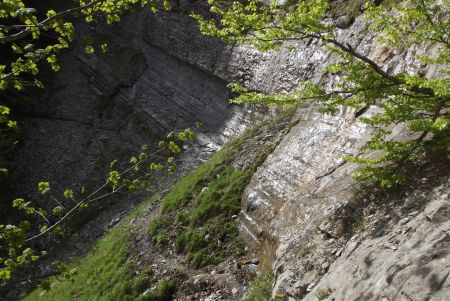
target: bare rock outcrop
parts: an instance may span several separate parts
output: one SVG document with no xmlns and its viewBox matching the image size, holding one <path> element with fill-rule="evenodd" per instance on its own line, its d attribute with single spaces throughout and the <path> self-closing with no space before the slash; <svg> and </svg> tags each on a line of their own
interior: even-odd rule
<svg viewBox="0 0 450 301">
<path fill-rule="evenodd" d="M 246 190 L 242 212 L 240 216 L 242 237 L 260 254 L 260 268 L 271 268 L 277 278 L 273 295 L 286 300 L 314 300 L 318 298 L 333 300 L 444 300 L 449 288 L 448 269 L 449 252 L 445 250 L 449 242 L 448 205 L 447 182 L 448 174 L 444 174 L 444 182 L 435 183 L 428 195 L 422 186 L 414 190 L 419 207 L 417 213 L 405 210 L 381 233 L 358 229 L 359 220 L 354 217 L 348 218 L 348 212 L 358 212 L 366 203 L 357 200 L 354 193 L 355 183 L 350 175 L 358 166 L 342 161 L 342 156 L 356 153 L 370 136 L 373 129 L 359 122 L 359 114 L 344 110 L 333 116 L 321 115 L 313 105 L 306 105 L 298 110 L 300 121 L 283 140 L 254 175 Z M 288 45 L 277 53 L 261 53 L 248 46 L 226 46 L 217 41 L 199 36 L 192 22 L 179 15 L 163 14 L 149 19 L 149 41 L 175 56 L 229 81 L 237 81 L 266 92 L 293 90 L 301 80 L 327 82 L 321 71 L 335 59 L 324 51 L 314 41 Z M 374 41 L 374 34 L 368 34 L 365 22 L 357 18 L 353 24 L 338 32 L 340 40 L 351 42 L 355 48 L 385 66 L 389 72 L 415 71 L 430 75 L 437 71 L 418 64 L 413 58 L 414 53 L 432 51 L 426 47 L 395 51 Z M 394 135 L 401 136 L 407 132 L 400 124 L 394 130 Z M 378 108 L 370 107 L 362 116 L 373 114 Z M 410 222 L 416 226 L 407 231 L 401 227 Z M 396 200 L 405 205 L 409 199 L 404 197 Z M 390 222 L 375 214 L 374 220 Z M 355 230 L 362 231 L 360 235 L 349 236 Z M 437 224 L 430 221 L 434 211 Z M 201 53 L 197 57 L 191 53 Z"/>
</svg>

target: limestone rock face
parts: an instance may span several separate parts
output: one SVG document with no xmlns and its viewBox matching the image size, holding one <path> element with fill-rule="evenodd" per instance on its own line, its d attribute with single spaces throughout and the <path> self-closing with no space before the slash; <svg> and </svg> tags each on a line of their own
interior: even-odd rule
<svg viewBox="0 0 450 301">
<path fill-rule="evenodd" d="M 255 174 L 245 192 L 240 221 L 241 235 L 251 247 L 260 254 L 260 268 L 271 268 L 277 279 L 272 296 L 284 296 L 285 300 L 316 300 L 319 296 L 337 300 L 444 300 L 449 288 L 449 253 L 443 250 L 450 243 L 448 217 L 448 195 L 443 187 L 448 187 L 448 182 L 434 184 L 430 187 L 417 187 L 414 191 L 415 197 L 385 201 L 398 211 L 389 223 L 385 217 L 374 215 L 366 223 L 383 222 L 386 227 L 360 227 L 352 214 L 361 210 L 368 204 L 355 198 L 354 191 L 355 183 L 350 175 L 358 166 L 341 161 L 342 156 L 356 153 L 370 136 L 372 129 L 359 122 L 360 114 L 344 110 L 333 116 L 321 115 L 313 105 L 306 105 L 298 110 L 299 122 L 286 136 Z M 175 14 L 162 14 L 156 17 L 149 17 L 149 41 L 169 53 L 228 81 L 237 81 L 266 92 L 289 91 L 296 88 L 299 81 L 309 80 L 331 84 L 321 71 L 336 59 L 325 53 L 314 41 L 288 45 L 277 53 L 261 53 L 248 46 L 231 46 L 199 36 L 191 21 Z M 362 20 L 357 19 L 352 25 L 338 32 L 340 40 L 350 41 L 357 50 L 385 65 L 390 72 L 417 71 L 431 76 L 436 70 L 428 70 L 413 60 L 413 53 L 432 51 L 426 48 L 408 49 L 399 53 L 384 45 L 377 45 Z M 406 133 L 401 125 L 394 129 L 394 135 L 400 137 Z M 370 107 L 362 116 L 373 114 L 378 108 Z M 405 218 L 414 225 L 405 230 Z M 406 207 L 412 198 L 415 205 Z"/>
<path fill-rule="evenodd" d="M 344 109 L 334 116 L 321 115 L 314 104 L 306 104 L 298 109 L 299 120 L 254 175 L 243 196 L 243 208 L 239 217 L 241 234 L 252 250 L 259 254 L 259 264 L 262 269 L 271 269 L 276 277 L 273 295 L 288 300 L 316 300 L 319 296 L 335 300 L 443 300 L 450 295 L 449 262 L 450 229 L 449 216 L 448 179 L 416 187 L 409 198 L 386 199 L 386 205 L 360 224 L 355 216 L 369 203 L 354 197 L 355 184 L 350 175 L 358 166 L 342 161 L 342 156 L 356 153 L 370 136 L 373 129 L 359 122 L 359 118 L 373 113 L 378 109 L 372 106 L 362 115 Z M 54 79 L 54 90 L 44 96 L 52 106 L 41 115 L 26 117 L 24 131 L 25 141 L 18 151 L 17 164 L 26 176 L 23 187 L 30 187 L 44 177 L 65 184 L 92 176 L 87 173 L 105 153 L 111 154 L 118 149 L 127 150 L 140 143 L 153 139 L 168 130 L 190 126 L 196 121 L 204 123 L 209 132 L 201 136 L 199 144 L 213 148 L 220 145 L 229 137 L 240 133 L 255 118 L 242 108 L 229 105 L 225 82 L 236 81 L 253 88 L 268 92 L 292 91 L 303 80 L 333 84 L 320 72 L 335 59 L 313 41 L 288 45 L 279 52 L 261 53 L 249 46 L 226 45 L 217 40 L 201 36 L 192 20 L 181 13 L 159 13 L 155 15 L 143 12 L 125 18 L 119 26 L 82 29 L 112 40 L 109 54 L 88 56 L 78 46 L 62 58 L 62 73 Z M 372 34 L 367 34 L 365 22 L 358 19 L 338 32 L 340 39 L 350 41 L 357 50 L 386 65 L 390 72 L 415 70 L 430 75 L 437 70 L 428 70 L 411 59 L 414 53 L 431 51 L 425 47 L 396 52 L 384 45 L 377 45 Z M 405 135 L 404 127 L 399 126 L 394 129 L 394 135 Z M 37 161 L 41 163 L 29 167 L 20 164 Z"/>
<path fill-rule="evenodd" d="M 446 300 L 450 293 L 450 284 L 448 278 L 450 271 L 449 255 L 448 248 L 450 244 L 450 217 L 448 209 L 450 204 L 448 192 L 450 182 L 444 180 L 443 184 L 437 186 L 426 192 L 419 190 L 401 201 L 407 203 L 425 203 L 425 209 L 420 213 L 412 211 L 407 214 L 403 213 L 404 218 L 400 219 L 394 215 L 390 215 L 391 220 L 386 223 L 383 233 L 368 233 L 371 229 L 368 224 L 369 229 L 344 245 L 342 254 L 333 261 L 327 273 L 317 282 L 313 290 L 303 300 L 316 300 L 316 295 L 322 290 L 331 289 L 330 299 L 345 300 Z M 430 218 L 430 214 L 436 218 Z"/>
<path fill-rule="evenodd" d="M 145 37 L 131 37 L 114 27 L 103 27 L 91 28 L 79 26 L 79 38 L 71 49 L 60 57 L 61 72 L 49 75 L 45 86 L 52 88 L 31 95 L 33 109 L 21 118 L 22 138 L 11 169 L 15 171 L 17 195 L 36 197 L 35 189 L 39 181 L 48 181 L 54 184 L 54 188 L 78 186 L 102 181 L 112 159 L 125 159 L 144 144 L 154 144 L 171 131 L 195 126 L 201 124 L 204 130 L 198 132 L 198 140 L 193 147 L 190 168 L 200 162 L 230 138 L 243 132 L 258 116 L 245 108 L 229 104 L 229 93 L 224 81 L 182 61 L 145 42 Z M 96 41 L 108 41 L 109 51 L 92 55 L 85 53 L 81 37 L 88 34 L 93 35 Z M 46 207 L 53 206 L 45 201 L 39 205 Z"/>
</svg>

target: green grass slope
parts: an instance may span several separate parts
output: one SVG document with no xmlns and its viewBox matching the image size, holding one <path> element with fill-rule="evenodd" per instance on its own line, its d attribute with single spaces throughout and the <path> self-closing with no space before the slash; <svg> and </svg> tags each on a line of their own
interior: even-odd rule
<svg viewBox="0 0 450 301">
<path fill-rule="evenodd" d="M 162 199 L 160 211 L 150 223 L 149 229 L 145 229 L 158 245 L 166 249 L 170 246 L 177 252 L 185 255 L 186 262 L 197 268 L 216 263 L 242 254 L 244 249 L 243 244 L 239 238 L 235 216 L 240 210 L 242 193 L 252 175 L 276 146 L 292 124 L 293 111 L 288 111 L 275 118 L 267 120 L 258 126 L 245 132 L 242 136 L 228 143 L 208 160 L 176 184 L 170 192 Z M 70 268 L 76 268 L 78 274 L 70 281 L 53 277 L 48 280 L 52 289 L 44 293 L 41 288 L 37 288 L 22 300 L 27 301 L 45 300 L 64 301 L 123 301 L 131 300 L 148 301 L 160 301 L 169 300 L 176 291 L 175 284 L 168 279 L 159 279 L 159 284 L 151 283 L 143 274 L 137 275 L 136 271 L 146 268 L 135 264 L 138 260 L 138 252 L 131 250 L 130 243 L 133 218 L 139 217 L 157 198 L 155 197 L 143 204 L 97 242 L 84 257 L 70 264 Z"/>
<path fill-rule="evenodd" d="M 103 300 L 107 301 L 114 300 L 136 300 L 136 293 L 133 289 L 133 266 L 132 259 L 129 255 L 129 245 L 130 221 L 141 213 L 144 208 L 155 199 L 145 202 L 137 209 L 130 214 L 121 224 L 111 230 L 101 239 L 92 248 L 85 257 L 69 265 L 77 270 L 77 274 L 72 281 L 55 278 L 50 278 L 51 288 L 48 292 L 44 292 L 39 288 L 36 289 L 23 299 L 27 301 L 46 300 L 64 301 Z"/>
</svg>

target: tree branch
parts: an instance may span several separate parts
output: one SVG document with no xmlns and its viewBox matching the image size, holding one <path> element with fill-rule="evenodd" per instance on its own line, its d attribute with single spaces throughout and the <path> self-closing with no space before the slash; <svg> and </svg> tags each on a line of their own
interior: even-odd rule
<svg viewBox="0 0 450 301">
<path fill-rule="evenodd" d="M 83 10 L 91 7 L 104 1 L 102 0 L 98 1 L 95 1 L 79 7 L 74 8 L 58 13 L 53 16 L 49 17 L 34 25 L 30 27 L 29 26 L 22 30 L 17 33 L 0 37 L 0 43 L 6 43 L 15 41 L 23 38 L 27 36 L 32 33 L 31 28 L 42 27 L 50 24 L 69 15 L 72 15 L 82 11 Z"/>
</svg>

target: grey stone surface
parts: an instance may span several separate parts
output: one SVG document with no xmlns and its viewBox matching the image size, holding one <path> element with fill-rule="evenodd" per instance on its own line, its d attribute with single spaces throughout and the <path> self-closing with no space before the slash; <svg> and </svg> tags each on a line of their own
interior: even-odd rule
<svg viewBox="0 0 450 301">
<path fill-rule="evenodd" d="M 385 208 L 384 215 L 374 215 L 363 230 L 350 238 L 343 235 L 347 231 L 341 217 L 342 212 L 363 206 L 354 197 L 351 174 L 357 166 L 342 161 L 341 156 L 356 153 L 370 135 L 372 129 L 359 122 L 353 111 L 342 110 L 335 116 L 321 115 L 314 105 L 306 104 L 298 110 L 299 122 L 286 136 L 253 177 L 244 194 L 242 211 L 239 217 L 242 236 L 259 256 L 259 266 L 271 268 L 277 278 L 274 295 L 281 289 L 290 300 L 315 300 L 322 291 L 330 291 L 330 300 L 444 300 L 449 294 L 449 225 L 448 182 L 445 178 L 440 185 L 426 191 L 419 186 L 410 198 L 400 200 L 401 203 L 417 202 L 425 206 L 402 212 L 393 220 L 391 208 Z M 114 36 L 111 55 L 92 58 L 85 55 L 77 48 L 63 59 L 63 70 L 73 70 L 56 77 L 57 89 L 50 94 L 51 100 L 59 104 L 52 118 L 36 119 L 24 133 L 35 144 L 23 145 L 19 154 L 25 163 L 29 158 L 45 158 L 40 166 L 23 169 L 32 184 L 44 170 L 50 179 L 64 179 L 70 167 L 79 166 L 77 178 L 87 177 L 86 173 L 104 150 L 113 151 L 117 143 L 135 145 L 173 127 L 184 127 L 199 118 L 213 130 L 203 137 L 203 145 L 218 146 L 228 137 L 241 132 L 250 119 L 238 108 L 228 106 L 225 101 L 228 96 L 223 81 L 237 81 L 266 92 L 282 92 L 294 90 L 300 81 L 307 79 L 332 85 L 339 79 L 323 77 L 321 71 L 335 59 L 313 41 L 288 45 L 279 52 L 260 53 L 250 46 L 225 45 L 217 40 L 203 37 L 198 32 L 193 21 L 178 13 L 160 13 L 155 16 L 144 12 L 125 19 L 119 27 L 112 28 L 96 27 L 96 35 Z M 361 19 L 357 19 L 351 26 L 338 32 L 341 40 L 352 41 L 354 47 L 377 62 L 385 64 L 390 72 L 415 70 L 430 75 L 436 72 L 417 63 L 413 58 L 413 53 L 433 51 L 425 47 L 396 52 L 385 45 L 377 45 Z M 62 145 L 48 153 L 43 152 L 50 146 L 39 141 L 52 138 L 47 143 Z M 405 135 L 404 127 L 399 126 L 394 129 L 395 136 Z M 378 108 L 370 107 L 364 115 L 372 114 Z M 62 167 L 65 172 L 57 172 L 53 166 Z M 125 114 L 124 107 L 133 112 Z M 97 110 L 100 103 L 105 108 Z"/>
<path fill-rule="evenodd" d="M 144 144 L 156 143 L 170 131 L 189 127 L 194 128 L 197 123 L 201 123 L 205 131 L 198 131 L 198 141 L 194 145 L 191 168 L 197 164 L 231 137 L 242 133 L 253 120 L 259 118 L 257 113 L 228 103 L 229 92 L 222 80 L 177 59 L 138 38 L 132 39 L 127 35 L 121 36 L 114 31 L 114 27 L 85 28 L 80 26 L 78 35 L 91 34 L 96 41 L 108 40 L 109 52 L 92 55 L 86 54 L 79 39 L 71 50 L 63 54 L 60 59 L 61 71 L 46 82 L 48 88 L 33 96 L 36 107 L 34 112 L 21 119 L 22 137 L 11 169 L 15 171 L 17 195 L 34 198 L 40 205 L 49 208 L 48 200 L 40 201 L 35 191 L 38 181 L 49 181 L 54 185 L 55 193 L 61 193 L 61 188 L 93 184 L 102 181 L 111 161 L 116 158 L 123 159 Z"/>
<path fill-rule="evenodd" d="M 333 117 L 319 114 L 314 106 L 307 105 L 299 109 L 300 122 L 293 128 L 253 177 L 245 192 L 243 210 L 240 216 L 242 237 L 259 253 L 261 267 L 271 267 L 277 278 L 274 295 L 281 286 L 291 300 L 315 300 L 321 291 L 332 292 L 329 298 L 336 300 L 418 300 L 427 299 L 444 300 L 449 282 L 447 269 L 448 253 L 439 251 L 448 244 L 447 236 L 450 229 L 446 223 L 426 226 L 422 234 L 417 234 L 417 241 L 426 238 L 422 250 L 410 243 L 401 244 L 401 237 L 390 236 L 385 238 L 389 244 L 382 239 L 356 235 L 349 239 L 343 235 L 346 225 L 338 221 L 342 208 L 362 206 L 354 198 L 352 174 L 357 165 L 342 162 L 342 155 L 355 154 L 368 138 L 372 129 L 360 123 L 352 111 L 342 111 Z M 314 42 L 287 45 L 278 53 L 260 53 L 249 46 L 226 46 L 217 41 L 206 40 L 198 35 L 192 27 L 192 22 L 178 15 L 162 14 L 155 18 L 149 18 L 149 41 L 169 53 L 229 81 L 238 81 L 250 87 L 269 92 L 294 90 L 300 80 L 310 80 L 331 85 L 339 79 L 323 77 L 321 70 L 336 59 L 326 53 Z M 429 76 L 436 72 L 416 62 L 413 57 L 414 53 L 425 53 L 433 51 L 427 47 L 411 48 L 400 52 L 375 43 L 373 35 L 367 33 L 366 24 L 359 18 L 350 27 L 337 31 L 341 41 L 351 41 L 354 47 L 374 60 L 386 66 L 389 72 L 410 71 L 420 72 Z M 429 219 L 438 223 L 448 220 L 447 203 L 434 204 L 433 197 L 422 196 L 416 199 L 420 203 L 432 202 L 426 212 Z M 395 271 L 390 283 L 379 284 L 378 280 L 389 277 L 389 269 L 395 269 L 396 262 L 414 262 L 403 274 Z M 369 267 L 360 262 L 372 254 L 378 263 Z M 422 265 L 426 267 L 428 278 L 413 275 Z M 401 125 L 392 130 L 397 138 L 407 134 Z M 387 227 L 383 230 L 375 229 L 374 234 L 395 233 L 394 228 Z M 435 248 L 439 259 L 420 256 Z M 373 114 L 378 108 L 372 107 L 363 114 Z M 437 199 L 444 197 L 442 190 L 438 188 Z M 417 223 L 415 228 L 421 228 L 423 224 Z M 436 264 L 440 259 L 444 265 Z M 167 23 L 172 25 L 168 28 L 164 27 Z M 399 257 L 392 256 L 396 251 Z"/>
<path fill-rule="evenodd" d="M 450 220 L 448 212 L 444 213 L 450 203 L 447 192 L 450 182 L 446 181 L 424 195 L 419 189 L 403 202 L 423 202 L 428 203 L 424 211 L 413 218 L 407 224 L 402 224 L 401 220 L 386 229 L 386 234 L 381 236 L 365 236 L 358 239 L 358 243 L 350 242 L 345 245 L 342 256 L 335 260 L 330 267 L 330 271 L 321 278 L 312 291 L 304 300 L 316 300 L 315 295 L 321 290 L 329 288 L 333 291 L 328 300 L 383 300 L 447 300 L 450 295 L 450 284 L 448 278 L 450 274 L 450 256 L 449 252 L 450 240 Z M 448 215 L 446 219 L 430 220 L 428 216 L 429 212 L 440 212 Z"/>
</svg>

